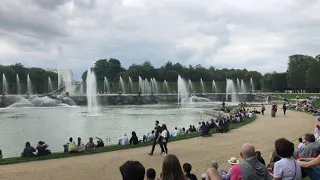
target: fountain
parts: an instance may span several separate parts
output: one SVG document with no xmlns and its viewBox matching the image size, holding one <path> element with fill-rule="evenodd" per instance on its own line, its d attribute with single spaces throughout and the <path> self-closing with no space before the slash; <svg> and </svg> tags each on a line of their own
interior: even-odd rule
<svg viewBox="0 0 320 180">
<path fill-rule="evenodd" d="M 169 87 L 167 82 L 168 81 L 164 80 L 163 85 L 163 93 L 168 92 L 166 93 L 170 93 Z"/>
<path fill-rule="evenodd" d="M 125 85 L 123 80 L 121 76 L 119 78 L 119 91 L 120 91 L 125 94 Z"/>
<path fill-rule="evenodd" d="M 144 93 L 144 83 L 141 77 L 139 75 L 139 93 L 140 91 L 143 95 Z"/>
<path fill-rule="evenodd" d="M 3 94 L 8 94 L 8 87 L 7 80 L 5 75 L 4 73 L 2 77 L 3 89 Z"/>
<path fill-rule="evenodd" d="M 255 91 L 254 86 L 253 80 L 254 79 L 250 78 L 250 92 L 254 92 Z"/>
<path fill-rule="evenodd" d="M 193 85 L 190 79 L 189 80 L 188 82 L 189 86 L 189 90 L 190 92 L 194 92 L 194 90 Z"/>
<path fill-rule="evenodd" d="M 130 92 L 128 89 L 128 93 L 131 93 L 132 95 L 133 91 L 133 83 L 131 78 L 129 75 L 129 84 Z"/>
<path fill-rule="evenodd" d="M 241 84 L 239 79 L 238 78 L 236 79 L 237 85 L 237 92 L 241 92 Z"/>
<path fill-rule="evenodd" d="M 232 79 L 226 79 L 226 101 L 228 101 L 228 96 L 231 95 L 231 102 L 239 102 L 237 98 L 236 89 L 235 85 Z"/>
<path fill-rule="evenodd" d="M 109 83 L 107 78 L 105 76 L 104 78 L 104 93 L 110 93 Z"/>
<path fill-rule="evenodd" d="M 16 78 L 17 90 L 17 94 L 21 94 L 21 90 L 20 79 L 18 74 L 16 74 Z"/>
<path fill-rule="evenodd" d="M 83 82 L 80 83 L 80 88 L 79 92 L 81 95 L 84 94 L 83 89 Z"/>
<path fill-rule="evenodd" d="M 145 80 L 143 80 L 143 84 L 144 90 L 141 92 L 144 92 L 144 94 L 150 94 L 151 92 L 151 86 L 148 80 L 148 79 L 145 78 Z"/>
<path fill-rule="evenodd" d="M 218 93 L 218 88 L 217 88 L 215 80 L 213 80 L 212 83 L 212 93 Z"/>
<path fill-rule="evenodd" d="M 158 94 L 159 93 L 158 86 L 157 82 L 155 78 L 151 78 L 151 92 L 152 92 L 156 94 Z"/>
<path fill-rule="evenodd" d="M 200 78 L 200 82 L 202 91 L 202 93 L 205 93 L 204 84 L 202 78 Z"/>
<path fill-rule="evenodd" d="M 183 102 L 190 103 L 189 93 L 186 83 L 181 77 L 182 76 L 178 75 L 178 83 L 177 81 L 178 89 L 178 104 L 179 106 L 180 102 Z"/>
<path fill-rule="evenodd" d="M 53 91 L 51 78 L 49 76 L 48 78 L 48 93 L 49 93 Z"/>
<path fill-rule="evenodd" d="M 33 90 L 32 86 L 32 82 L 28 73 L 27 78 L 27 93 L 33 94 L 32 93 L 32 88 Z"/>
<path fill-rule="evenodd" d="M 89 68 L 87 72 L 86 85 L 86 93 L 87 99 L 88 115 L 94 116 L 99 114 L 99 109 L 97 101 L 97 86 L 95 73 L 93 72 L 91 68 Z"/>
<path fill-rule="evenodd" d="M 240 92 L 244 93 L 248 90 L 246 90 L 246 86 L 243 79 L 241 79 L 240 90 Z"/>
</svg>

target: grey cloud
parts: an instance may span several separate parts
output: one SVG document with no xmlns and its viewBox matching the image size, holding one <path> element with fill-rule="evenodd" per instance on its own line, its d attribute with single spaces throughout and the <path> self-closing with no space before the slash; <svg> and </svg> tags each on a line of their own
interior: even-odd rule
<svg viewBox="0 0 320 180">
<path fill-rule="evenodd" d="M 73 0 L 32 0 L 33 3 L 37 4 L 42 7 L 46 9 L 50 9 L 52 10 L 68 2 L 69 2 Z"/>
</svg>

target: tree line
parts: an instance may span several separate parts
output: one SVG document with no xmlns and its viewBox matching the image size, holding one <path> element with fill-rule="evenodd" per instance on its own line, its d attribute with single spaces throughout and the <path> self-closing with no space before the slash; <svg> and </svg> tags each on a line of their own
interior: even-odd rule
<svg viewBox="0 0 320 180">
<path fill-rule="evenodd" d="M 277 91 L 282 92 L 285 90 L 305 90 L 308 92 L 319 92 L 320 88 L 320 54 L 314 57 L 307 55 L 296 54 L 288 57 L 288 64 L 286 72 L 277 72 L 267 73 L 263 75 L 259 72 L 255 71 L 250 71 L 246 69 L 218 69 L 212 66 L 207 68 L 199 64 L 195 66 L 190 65 L 186 66 L 179 63 L 173 63 L 169 61 L 159 68 L 154 67 L 149 60 L 141 64 L 133 64 L 127 69 L 122 66 L 120 61 L 114 58 L 97 60 L 92 68 L 96 74 L 97 80 L 99 86 L 98 89 L 101 90 L 103 86 L 104 77 L 106 77 L 110 83 L 118 83 L 120 75 L 126 82 L 130 76 L 133 82 L 139 81 L 139 76 L 144 79 L 155 78 L 158 82 L 162 82 L 165 80 L 168 82 L 177 82 L 178 74 L 187 80 L 189 79 L 193 82 L 199 82 L 202 77 L 203 82 L 212 82 L 213 79 L 218 83 L 226 83 L 226 78 L 235 80 L 238 79 L 243 79 L 247 84 L 252 77 L 255 86 L 253 89 L 265 91 Z M 19 74 L 22 87 L 26 87 L 26 77 L 28 73 L 32 80 L 33 87 L 35 92 L 42 93 L 47 92 L 48 84 L 48 78 L 49 76 L 56 85 L 57 83 L 57 74 L 40 68 L 28 68 L 19 63 L 7 66 L 0 65 L 0 75 L 5 74 L 9 85 L 9 89 L 12 93 L 16 92 L 16 74 Z M 85 71 L 82 76 L 83 83 L 86 79 L 87 71 Z M 2 78 L 0 78 L 0 92 L 2 92 Z"/>
<path fill-rule="evenodd" d="M 4 93 L 3 92 L 3 74 L 5 75 L 7 82 L 8 86 L 8 90 L 10 94 L 16 94 L 18 91 L 16 76 L 18 74 L 20 82 L 21 93 L 27 93 L 27 75 L 29 74 L 31 81 L 33 89 L 33 93 L 47 93 L 48 91 L 48 77 L 50 77 L 54 85 L 52 86 L 57 87 L 58 77 L 57 73 L 56 73 L 39 68 L 31 67 L 33 68 L 28 68 L 23 65 L 19 63 L 17 63 L 13 65 L 3 66 L 5 65 L 0 65 L 0 94 Z"/>
</svg>

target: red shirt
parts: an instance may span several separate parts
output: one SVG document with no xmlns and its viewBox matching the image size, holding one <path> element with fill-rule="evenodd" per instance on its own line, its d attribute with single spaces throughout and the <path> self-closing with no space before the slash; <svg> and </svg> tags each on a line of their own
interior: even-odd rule
<svg viewBox="0 0 320 180">
<path fill-rule="evenodd" d="M 236 165 L 232 166 L 232 167 L 230 180 L 242 180 L 242 175 L 240 165 Z"/>
</svg>

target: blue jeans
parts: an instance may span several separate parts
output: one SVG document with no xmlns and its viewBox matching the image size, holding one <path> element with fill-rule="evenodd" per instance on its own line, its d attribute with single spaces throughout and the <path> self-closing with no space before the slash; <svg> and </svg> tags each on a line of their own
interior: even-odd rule
<svg viewBox="0 0 320 180">
<path fill-rule="evenodd" d="M 310 179 L 315 180 L 320 180 L 320 167 L 319 165 L 314 167 L 308 168 L 301 168 L 302 172 L 302 176 L 305 177 L 307 177 L 307 175 Z"/>
</svg>

